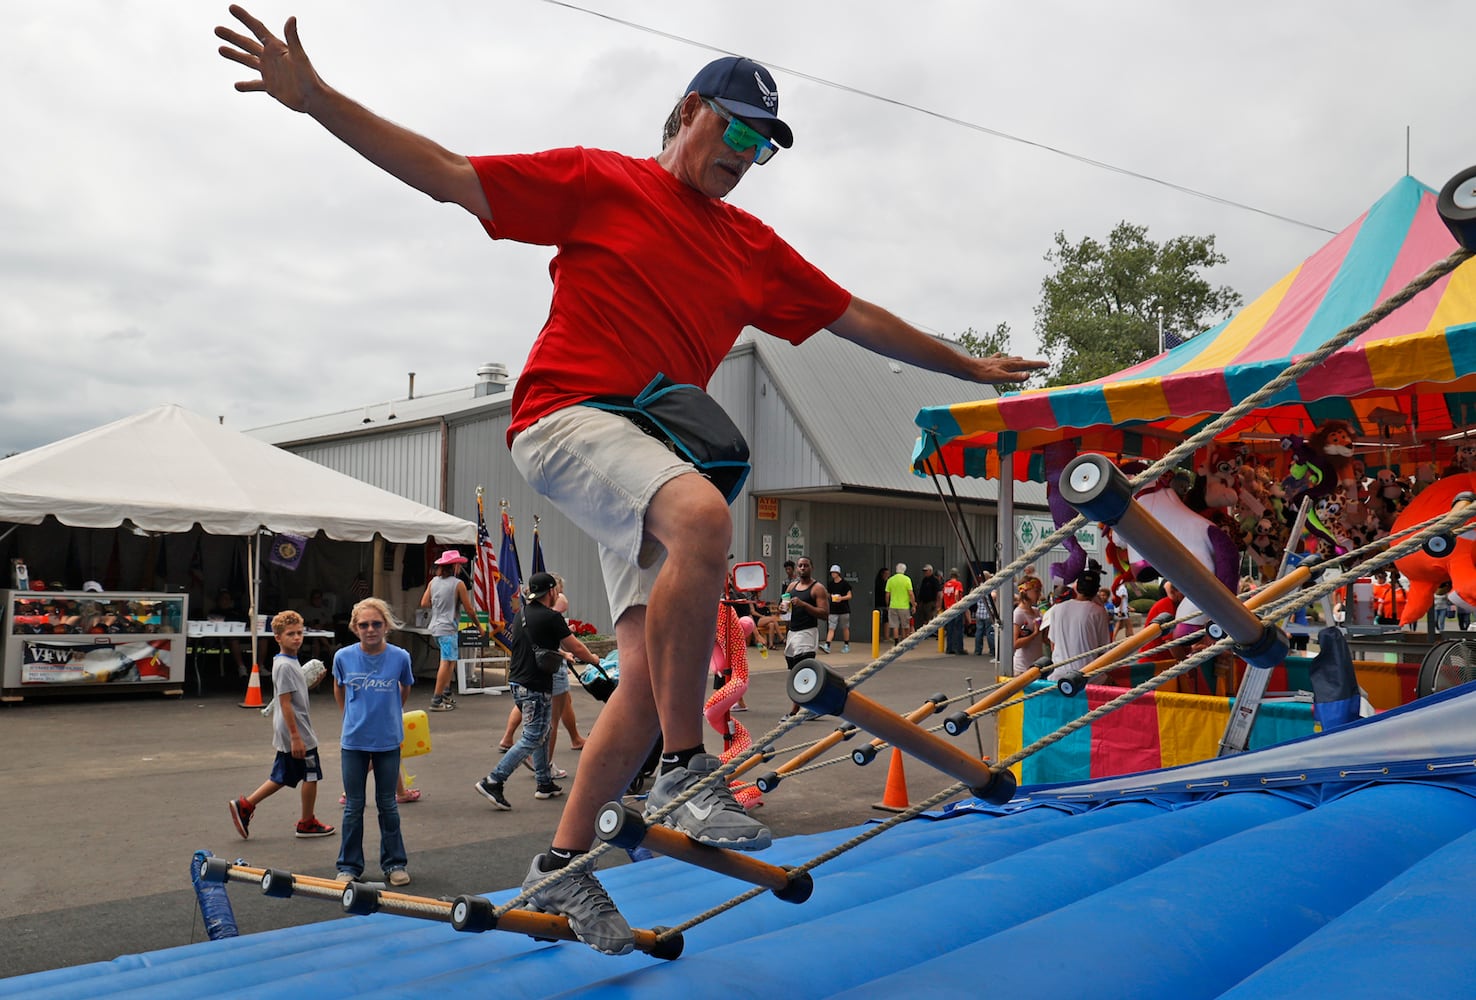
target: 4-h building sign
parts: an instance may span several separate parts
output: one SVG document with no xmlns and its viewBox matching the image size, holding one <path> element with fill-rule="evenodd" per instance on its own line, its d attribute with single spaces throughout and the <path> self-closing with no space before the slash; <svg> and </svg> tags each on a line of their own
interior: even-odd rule
<svg viewBox="0 0 1476 1000">
<path fill-rule="evenodd" d="M 1024 552 L 1055 531 L 1056 527 L 1050 518 L 1025 515 L 1016 517 L 1016 539 L 1019 551 Z M 1102 554 L 1102 545 L 1101 532 L 1096 524 L 1088 524 L 1078 529 L 1075 533 L 1077 540 L 1088 553 L 1100 558 Z"/>
</svg>

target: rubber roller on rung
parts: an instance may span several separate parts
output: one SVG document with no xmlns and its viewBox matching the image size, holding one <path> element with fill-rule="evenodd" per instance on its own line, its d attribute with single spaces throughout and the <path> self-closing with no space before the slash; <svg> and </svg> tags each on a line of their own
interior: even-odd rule
<svg viewBox="0 0 1476 1000">
<path fill-rule="evenodd" d="M 368 915 L 378 912 L 380 905 L 380 890 L 368 884 L 357 882 L 350 882 L 344 886 L 341 898 L 341 904 L 344 911 L 352 915 Z"/>
<path fill-rule="evenodd" d="M 811 657 L 798 661 L 790 671 L 787 686 L 789 696 L 794 703 L 819 715 L 837 715 L 843 710 L 848 699 L 849 691 L 843 679 L 824 667 Z"/>
<path fill-rule="evenodd" d="M 213 856 L 205 859 L 200 872 L 200 877 L 202 881 L 218 884 L 223 884 L 227 882 L 233 865 L 223 858 Z"/>
<path fill-rule="evenodd" d="M 473 895 L 460 895 L 453 900 L 451 915 L 451 925 L 457 932 L 480 933 L 495 929 L 499 925 L 495 906 L 484 897 Z"/>
<path fill-rule="evenodd" d="M 596 818 L 596 834 L 601 840 L 623 849 L 630 850 L 639 846 L 645 839 L 648 829 L 643 816 L 634 810 L 621 804 L 612 802 L 601 809 Z"/>
<path fill-rule="evenodd" d="M 1465 169 L 1450 179 L 1442 189 L 1437 200 L 1437 211 L 1448 229 L 1461 247 L 1469 251 L 1476 251 L 1476 165 Z"/>
<path fill-rule="evenodd" d="M 294 894 L 295 886 L 295 879 L 292 873 L 274 869 L 269 869 L 263 874 L 260 885 L 263 895 L 273 898 L 289 898 Z"/>
</svg>

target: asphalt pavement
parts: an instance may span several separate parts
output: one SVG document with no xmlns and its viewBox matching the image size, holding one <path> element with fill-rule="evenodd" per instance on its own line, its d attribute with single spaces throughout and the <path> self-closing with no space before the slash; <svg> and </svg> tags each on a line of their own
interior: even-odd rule
<svg viewBox="0 0 1476 1000">
<path fill-rule="evenodd" d="M 256 710 L 239 708 L 242 691 L 176 698 L 153 693 L 35 698 L 0 708 L 0 810 L 7 856 L 0 879 L 0 977 L 100 961 L 207 939 L 189 876 L 192 855 L 200 849 L 255 865 L 332 878 L 339 838 L 296 839 L 297 792 L 286 788 L 258 807 L 248 841 L 237 836 L 226 802 L 259 786 L 271 768 L 270 724 Z M 414 893 L 441 898 L 520 885 L 531 857 L 546 848 L 564 800 L 534 800 L 532 775 L 525 771 L 507 783 L 513 811 L 497 811 L 472 789 L 498 758 L 497 746 L 511 703 L 506 696 L 461 696 L 457 710 L 429 715 L 433 751 L 404 762 L 423 798 L 400 807 Z M 760 815 L 778 838 L 853 826 L 884 815 L 873 808 L 885 793 L 889 754 L 862 768 L 848 759 L 855 737 L 818 759 L 835 764 L 788 778 L 766 797 Z M 929 643 L 872 676 L 860 690 L 868 697 L 903 714 L 937 691 L 965 706 L 968 688 L 983 689 L 993 678 L 993 662 L 986 657 L 942 655 Z M 250 886 L 232 885 L 228 893 L 241 934 L 339 918 L 336 904 L 307 898 L 267 899 Z M 773 727 L 789 707 L 784 659 L 777 651 L 764 659 L 750 649 L 749 711 L 736 716 L 757 738 Z M 337 826 L 339 714 L 328 688 L 312 694 L 312 715 L 323 749 L 325 776 L 317 812 L 322 821 Z M 836 719 L 817 719 L 778 738 L 774 767 L 836 727 Z M 908 757 L 905 770 L 909 802 L 919 802 L 955 781 Z M 845 677 L 870 663 L 869 648 L 856 643 L 851 653 L 820 657 Z M 988 720 L 953 741 L 973 754 L 993 752 L 993 729 Z M 602 704 L 575 685 L 575 708 L 583 730 L 596 723 Z M 554 759 L 574 777 L 582 754 L 568 750 L 565 732 Z M 366 815 L 365 855 L 377 857 L 378 827 Z M 408 708 L 427 708 L 430 685 L 420 680 Z M 622 863 L 623 852 L 611 851 L 604 864 Z M 710 732 L 708 749 L 721 750 L 721 738 Z"/>
</svg>

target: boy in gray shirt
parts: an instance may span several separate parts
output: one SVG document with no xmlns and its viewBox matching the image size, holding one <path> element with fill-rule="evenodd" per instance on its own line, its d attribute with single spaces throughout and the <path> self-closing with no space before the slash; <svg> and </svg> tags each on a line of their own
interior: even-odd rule
<svg viewBox="0 0 1476 1000">
<path fill-rule="evenodd" d="M 260 802 L 284 787 L 296 787 L 301 783 L 301 817 L 296 826 L 296 836 L 300 838 L 324 837 L 334 834 L 335 828 L 319 822 L 314 813 L 318 782 L 323 778 L 317 739 L 309 715 L 308 683 L 297 658 L 305 636 L 303 617 L 291 610 L 278 613 L 272 620 L 273 633 L 280 648 L 272 666 L 272 682 L 277 711 L 273 713 L 273 744 L 276 754 L 270 777 L 252 794 L 229 801 L 228 806 L 234 825 L 243 839 L 248 837 L 251 818 Z"/>
</svg>

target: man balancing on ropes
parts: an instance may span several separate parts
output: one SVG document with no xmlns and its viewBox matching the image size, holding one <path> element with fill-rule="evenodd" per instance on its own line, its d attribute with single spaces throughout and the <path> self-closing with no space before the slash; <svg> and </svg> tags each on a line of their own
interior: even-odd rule
<svg viewBox="0 0 1476 1000">
<path fill-rule="evenodd" d="M 663 808 L 715 770 L 719 761 L 703 749 L 702 701 L 732 532 L 724 494 L 664 444 L 618 413 L 582 404 L 598 397 L 634 397 L 661 372 L 676 382 L 705 386 L 745 325 L 798 344 L 822 329 L 899 361 L 983 383 L 1018 383 L 1045 364 L 1012 356 L 970 357 L 837 286 L 759 220 L 723 200 L 752 167 L 792 144 L 792 130 L 778 117 L 779 91 L 770 72 L 745 58 L 720 58 L 700 70 L 671 111 L 657 156 L 646 159 L 581 147 L 525 155 L 463 156 L 376 115 L 326 84 L 313 68 L 290 18 L 280 39 L 241 7 L 230 7 L 248 34 L 221 27 L 221 54 L 253 72 L 236 90 L 266 93 L 291 110 L 305 113 L 376 166 L 437 200 L 462 205 L 495 238 L 556 247 L 552 308 L 516 383 L 508 439 L 514 460 L 532 486 L 598 542 L 621 661 L 621 681 L 594 731 L 549 850 L 533 859 L 525 887 L 590 849 L 597 811 L 623 793 L 660 734 L 663 766 L 648 799 L 648 813 Z M 533 894 L 532 907 L 568 916 L 573 933 L 599 951 L 621 955 L 633 949 L 631 930 L 591 872 L 582 872 Z M 768 846 L 771 833 L 735 803 L 724 782 L 712 782 L 664 821 L 706 845 L 753 850 Z"/>
</svg>

